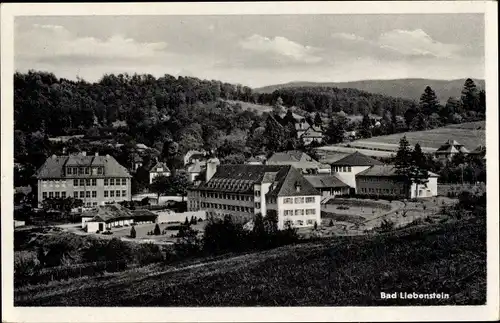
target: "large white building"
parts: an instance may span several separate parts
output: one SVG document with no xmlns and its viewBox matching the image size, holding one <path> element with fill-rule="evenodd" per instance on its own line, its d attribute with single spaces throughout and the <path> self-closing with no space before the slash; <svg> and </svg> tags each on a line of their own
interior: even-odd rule
<svg viewBox="0 0 500 323">
<path fill-rule="evenodd" d="M 121 166 L 111 155 L 101 156 L 97 154 L 92 156 L 88 156 L 83 152 L 77 155 L 63 156 L 58 156 L 54 155 L 48 158 L 35 174 L 38 181 L 37 188 L 38 206 L 42 207 L 42 201 L 47 198 L 64 198 L 71 197 L 82 200 L 85 207 L 91 207 L 110 203 L 123 201 L 131 199 L 131 176 L 128 172 L 125 167 Z"/>
<path fill-rule="evenodd" d="M 246 222 L 253 220 L 256 214 L 266 215 L 272 210 L 278 214 L 278 226 L 281 230 L 287 223 L 297 227 L 313 226 L 316 221 L 320 225 L 320 203 L 321 195 L 304 177 L 301 172 L 289 165 L 222 165 L 218 166 L 216 161 L 208 160 L 205 180 L 196 187 L 188 189 L 188 211 L 206 210 L 208 216 L 221 217 L 230 214 L 235 221 Z"/>
<path fill-rule="evenodd" d="M 355 152 L 341 159 L 336 161 L 331 164 L 332 174 L 336 175 L 341 181 L 347 184 L 357 193 L 356 186 L 356 175 L 361 172 L 366 170 L 373 166 L 379 165 L 383 165 L 383 163 L 377 160 L 362 154 L 358 152 Z"/>
</svg>

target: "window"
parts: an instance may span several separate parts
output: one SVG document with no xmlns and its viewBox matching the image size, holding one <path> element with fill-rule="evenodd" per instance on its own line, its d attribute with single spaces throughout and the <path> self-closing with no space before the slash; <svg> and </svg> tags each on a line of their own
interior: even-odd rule
<svg viewBox="0 0 500 323">
<path fill-rule="evenodd" d="M 284 198 L 283 201 L 284 204 L 293 204 L 293 198 Z"/>
<path fill-rule="evenodd" d="M 294 210 L 296 211 L 294 212 L 296 216 L 299 215 L 304 215 L 304 210 L 302 209 L 296 209 L 298 210 Z"/>
<path fill-rule="evenodd" d="M 73 186 L 77 187 L 79 182 L 78 179 L 74 179 L 73 182 Z"/>
<path fill-rule="evenodd" d="M 351 172 L 352 170 L 351 166 L 348 166 L 348 172 Z"/>
<path fill-rule="evenodd" d="M 290 220 L 288 220 L 284 222 L 285 226 L 288 226 L 286 227 L 291 226 L 293 225 L 293 222 Z"/>
<path fill-rule="evenodd" d="M 90 198 L 90 191 L 86 191 L 85 194 L 86 198 Z"/>
<path fill-rule="evenodd" d="M 99 167 L 97 171 L 98 174 L 101 175 L 103 174 L 103 168 L 101 167 Z"/>
<path fill-rule="evenodd" d="M 108 192 L 106 189 L 104 192 L 104 196 L 105 198 L 108 197 Z"/>
<path fill-rule="evenodd" d="M 306 203 L 314 203 L 315 201 L 315 197 L 306 197 Z"/>
<path fill-rule="evenodd" d="M 79 181 L 79 185 L 81 186 L 85 186 L 85 180 L 84 179 L 80 179 Z"/>
<path fill-rule="evenodd" d="M 295 204 L 299 204 L 304 203 L 304 198 L 302 197 L 297 197 L 294 202 Z"/>
<path fill-rule="evenodd" d="M 115 197 L 120 197 L 121 190 L 120 192 L 120 190 L 116 190 L 115 195 L 117 196 Z"/>
<path fill-rule="evenodd" d="M 61 192 L 61 196 L 62 198 L 66 198 L 66 192 L 62 191 L 64 192 Z"/>
<path fill-rule="evenodd" d="M 293 216 L 293 210 L 284 210 L 284 215 L 287 216 Z"/>
<path fill-rule="evenodd" d="M 85 196 L 85 192 L 84 191 L 80 191 L 80 198 L 84 198 Z"/>
<path fill-rule="evenodd" d="M 79 167 L 78 169 L 78 173 L 79 175 L 83 175 L 84 171 L 83 173 L 83 168 Z"/>
<path fill-rule="evenodd" d="M 261 192 L 258 190 L 255 191 L 255 196 L 258 197 L 259 197 Z"/>
<path fill-rule="evenodd" d="M 96 179 L 92 179 L 91 181 L 91 185 L 93 186 L 97 186 L 97 184 Z"/>
<path fill-rule="evenodd" d="M 93 206 L 97 206 L 97 202 L 93 202 L 92 204 Z"/>
<path fill-rule="evenodd" d="M 42 195 L 43 199 L 46 199 L 47 197 L 47 192 L 43 192 Z"/>
<path fill-rule="evenodd" d="M 122 185 L 126 185 L 127 180 L 125 179 L 127 178 L 122 178 Z"/>
<path fill-rule="evenodd" d="M 297 225 L 298 225 L 302 226 L 303 224 L 303 220 L 298 220 L 296 221 Z"/>
<path fill-rule="evenodd" d="M 85 182 L 86 186 L 90 186 L 91 184 L 91 183 L 90 179 L 86 179 Z"/>
<path fill-rule="evenodd" d="M 261 203 L 257 202 L 255 204 L 255 208 L 259 209 L 261 207 Z"/>
<path fill-rule="evenodd" d="M 121 192 L 122 196 L 122 197 L 126 197 L 126 190 L 122 190 L 122 194 Z"/>
<path fill-rule="evenodd" d="M 89 167 L 85 167 L 85 174 L 88 174 L 86 175 L 90 174 L 90 168 Z"/>
<path fill-rule="evenodd" d="M 104 180 L 104 186 L 108 186 L 108 180 L 106 177 Z"/>
<path fill-rule="evenodd" d="M 114 197 L 114 192 L 112 189 L 110 192 L 110 197 Z"/>
<path fill-rule="evenodd" d="M 109 184 L 110 186 L 114 186 L 114 179 L 112 178 L 110 179 L 109 180 Z"/>
<path fill-rule="evenodd" d="M 306 215 L 315 215 L 315 209 L 306 209 Z"/>
<path fill-rule="evenodd" d="M 78 195 L 78 191 L 74 191 L 73 194 L 73 196 L 76 200 L 79 196 Z"/>
<path fill-rule="evenodd" d="M 96 198 L 97 196 L 97 191 L 92 191 L 92 198 Z"/>
<path fill-rule="evenodd" d="M 53 192 L 49 192 L 49 198 L 53 198 L 54 196 Z"/>
<path fill-rule="evenodd" d="M 67 168 L 67 173 L 68 175 L 72 174 L 72 168 L 70 167 Z"/>
<path fill-rule="evenodd" d="M 92 206 L 91 205 L 91 202 L 87 202 L 86 205 L 88 207 Z"/>
<path fill-rule="evenodd" d="M 313 225 L 314 224 L 314 220 L 310 219 L 308 219 L 307 222 L 308 225 Z"/>
</svg>

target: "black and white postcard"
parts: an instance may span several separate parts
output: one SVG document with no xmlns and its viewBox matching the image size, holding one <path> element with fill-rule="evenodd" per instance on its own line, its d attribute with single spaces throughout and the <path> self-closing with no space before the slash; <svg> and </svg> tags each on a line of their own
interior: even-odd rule
<svg viewBox="0 0 500 323">
<path fill-rule="evenodd" d="M 397 2 L 331 2 L 112 3 L 6 4 L 1 6 L 2 34 L 2 274 L 3 322 L 290 321 L 498 320 L 498 62 L 497 3 L 492 1 Z"/>
</svg>

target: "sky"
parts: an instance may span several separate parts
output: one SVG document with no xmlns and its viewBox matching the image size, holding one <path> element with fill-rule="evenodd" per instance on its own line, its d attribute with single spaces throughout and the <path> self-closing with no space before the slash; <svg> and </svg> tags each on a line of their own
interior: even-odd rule
<svg viewBox="0 0 500 323">
<path fill-rule="evenodd" d="M 339 82 L 374 79 L 424 78 L 436 79 L 484 78 L 484 16 L 480 14 L 407 14 L 329 15 L 272 15 L 192 16 L 44 16 L 16 17 L 14 37 L 15 67 L 17 71 L 40 70 L 52 72 L 58 77 L 73 79 L 79 77 L 91 82 L 99 80 L 106 73 L 153 74 L 156 78 L 166 74 L 198 77 L 204 79 L 213 79 L 255 87 L 294 81 Z"/>
</svg>

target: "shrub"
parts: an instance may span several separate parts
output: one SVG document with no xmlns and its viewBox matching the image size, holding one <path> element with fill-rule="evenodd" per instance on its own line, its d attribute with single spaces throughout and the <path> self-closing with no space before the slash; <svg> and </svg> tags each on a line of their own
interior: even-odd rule
<svg viewBox="0 0 500 323">
<path fill-rule="evenodd" d="M 158 245 L 151 243 L 138 244 L 140 245 L 134 251 L 136 259 L 140 265 L 145 265 L 153 263 L 162 262 L 164 259 L 163 253 L 161 251 Z"/>
<path fill-rule="evenodd" d="M 41 265 L 38 259 L 36 252 L 30 251 L 16 251 L 14 254 L 14 276 L 17 278 L 21 278 L 34 275 Z"/>
<path fill-rule="evenodd" d="M 154 231 L 154 235 L 160 235 L 161 233 L 161 231 L 158 222 L 155 226 Z"/>
<path fill-rule="evenodd" d="M 329 226 L 332 227 L 334 226 L 334 222 L 332 218 L 329 223 Z"/>
<path fill-rule="evenodd" d="M 317 230 L 318 228 L 318 224 L 315 220 L 314 225 L 314 230 Z"/>
<path fill-rule="evenodd" d="M 195 225 L 197 224 L 197 218 L 193 216 L 192 215 L 190 222 L 190 224 Z"/>
<path fill-rule="evenodd" d="M 136 231 L 134 227 L 132 227 L 130 231 L 130 237 L 132 238 L 136 238 Z"/>
<path fill-rule="evenodd" d="M 385 219 L 383 219 L 382 224 L 381 222 L 380 229 L 383 231 L 389 231 L 393 229 L 395 224 L 394 223 L 393 221 Z"/>
<path fill-rule="evenodd" d="M 104 235 L 111 235 L 114 233 L 110 231 L 105 231 L 101 233 Z"/>
</svg>

